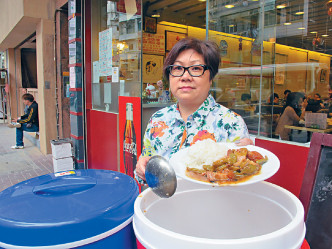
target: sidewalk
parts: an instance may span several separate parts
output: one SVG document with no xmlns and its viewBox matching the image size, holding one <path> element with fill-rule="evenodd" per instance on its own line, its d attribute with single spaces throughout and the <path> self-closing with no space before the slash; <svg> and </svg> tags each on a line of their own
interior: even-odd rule
<svg viewBox="0 0 332 249">
<path fill-rule="evenodd" d="M 13 145 L 15 145 L 16 138 L 15 129 L 8 128 L 7 124 L 3 124 L 3 120 L 0 119 L 0 191 L 20 182 L 28 179 L 53 172 L 52 154 L 44 155 L 40 152 L 39 148 L 32 144 L 29 140 L 24 137 L 25 148 L 16 150 L 10 148 Z"/>
</svg>

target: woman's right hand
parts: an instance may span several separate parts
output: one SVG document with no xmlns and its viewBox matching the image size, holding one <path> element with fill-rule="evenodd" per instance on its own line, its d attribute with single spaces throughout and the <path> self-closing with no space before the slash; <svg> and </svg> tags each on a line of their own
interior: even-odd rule
<svg viewBox="0 0 332 249">
<path fill-rule="evenodd" d="M 146 180 L 145 177 L 145 170 L 147 163 L 150 159 L 152 157 L 148 156 L 141 156 L 138 161 L 136 165 L 136 172 L 137 176 L 144 180 L 144 181 Z"/>
</svg>

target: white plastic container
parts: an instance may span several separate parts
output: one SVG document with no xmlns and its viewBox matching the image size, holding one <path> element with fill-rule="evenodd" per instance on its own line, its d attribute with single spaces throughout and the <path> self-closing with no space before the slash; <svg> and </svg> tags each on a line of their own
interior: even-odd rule
<svg viewBox="0 0 332 249">
<path fill-rule="evenodd" d="M 154 194 L 151 189 L 147 189 L 137 197 L 134 208 L 135 212 L 133 223 L 135 234 L 140 243 L 147 249 L 181 249 L 185 248 L 196 249 L 268 249 L 300 249 L 305 236 L 304 211 L 302 204 L 292 193 L 271 183 L 263 182 L 245 186 L 215 187 L 195 183 L 179 179 L 176 193 L 171 198 L 163 199 Z"/>
<path fill-rule="evenodd" d="M 56 159 L 53 156 L 53 166 L 55 174 L 57 172 L 63 171 L 72 170 L 74 169 L 74 167 L 73 158 L 71 157 Z"/>
</svg>

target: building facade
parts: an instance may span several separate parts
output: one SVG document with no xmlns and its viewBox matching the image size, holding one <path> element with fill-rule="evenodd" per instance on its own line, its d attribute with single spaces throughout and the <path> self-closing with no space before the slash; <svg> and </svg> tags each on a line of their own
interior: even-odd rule
<svg viewBox="0 0 332 249">
<path fill-rule="evenodd" d="M 39 138 L 41 151 L 46 154 L 51 153 L 51 149 L 50 140 L 54 139 L 70 137 L 69 98 L 69 93 L 68 89 L 69 83 L 68 54 L 68 14 L 67 1 L 37 0 L 30 1 L 22 0 L 9 1 L 5 0 L 0 2 L 0 49 L 3 53 L 3 65 L 8 75 L 8 94 L 9 98 L 8 102 L 8 118 L 15 118 L 23 115 L 24 106 L 20 96 L 26 92 L 31 93 L 35 98 L 39 105 L 39 121 L 40 127 Z"/>
</svg>

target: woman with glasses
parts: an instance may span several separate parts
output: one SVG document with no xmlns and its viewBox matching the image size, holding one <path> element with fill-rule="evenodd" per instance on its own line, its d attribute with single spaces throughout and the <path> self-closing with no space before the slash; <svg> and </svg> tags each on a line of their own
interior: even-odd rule
<svg viewBox="0 0 332 249">
<path fill-rule="evenodd" d="M 172 94 L 176 97 L 178 103 L 162 109 L 153 114 L 148 124 L 144 137 L 142 154 L 136 166 L 136 176 L 144 180 L 145 178 L 145 166 L 152 155 L 160 155 L 168 159 L 175 153 L 181 149 L 188 147 L 197 141 L 210 138 L 218 142 L 235 142 L 239 145 L 245 145 L 252 144 L 246 125 L 242 118 L 227 108 L 218 104 L 214 99 L 209 92 L 213 79 L 218 72 L 220 57 L 219 47 L 214 42 L 193 38 L 186 38 L 179 41 L 172 49 L 168 55 L 164 63 L 163 72 L 164 77 L 169 81 Z"/>
</svg>

